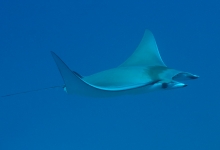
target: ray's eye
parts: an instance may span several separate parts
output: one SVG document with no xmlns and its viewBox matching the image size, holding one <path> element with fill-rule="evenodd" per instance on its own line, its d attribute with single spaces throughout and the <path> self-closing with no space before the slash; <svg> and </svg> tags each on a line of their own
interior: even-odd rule
<svg viewBox="0 0 220 150">
<path fill-rule="evenodd" d="M 164 89 L 168 87 L 168 83 L 162 83 L 162 88 Z"/>
</svg>

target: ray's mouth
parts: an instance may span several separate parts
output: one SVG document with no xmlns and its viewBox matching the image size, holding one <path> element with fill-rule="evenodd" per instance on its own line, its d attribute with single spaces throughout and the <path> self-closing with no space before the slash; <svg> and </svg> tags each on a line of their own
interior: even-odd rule
<svg viewBox="0 0 220 150">
<path fill-rule="evenodd" d="M 162 83 L 162 87 L 163 89 L 167 89 L 180 88 L 185 87 L 188 85 L 183 83 L 177 82 L 171 82 L 169 83 Z"/>
<path fill-rule="evenodd" d="M 183 83 L 182 83 L 178 83 L 174 85 L 173 88 L 177 88 L 186 87 L 188 85 Z"/>
</svg>

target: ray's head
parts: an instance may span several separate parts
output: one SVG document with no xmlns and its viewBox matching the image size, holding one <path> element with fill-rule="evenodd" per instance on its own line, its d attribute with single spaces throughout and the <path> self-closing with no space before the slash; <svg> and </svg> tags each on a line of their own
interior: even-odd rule
<svg viewBox="0 0 220 150">
<path fill-rule="evenodd" d="M 181 81 L 190 80 L 199 78 L 199 76 L 186 72 L 184 72 L 177 70 L 169 68 L 165 66 L 153 66 L 148 68 L 147 68 L 145 73 L 149 75 L 149 77 L 154 81 L 158 81 L 155 83 L 155 87 L 158 89 L 164 90 L 180 88 L 185 87 L 188 85 L 184 83 L 181 83 Z"/>
<path fill-rule="evenodd" d="M 186 72 L 182 72 L 177 74 L 171 79 L 178 81 L 188 80 L 197 79 L 199 78 L 199 76 Z"/>
</svg>

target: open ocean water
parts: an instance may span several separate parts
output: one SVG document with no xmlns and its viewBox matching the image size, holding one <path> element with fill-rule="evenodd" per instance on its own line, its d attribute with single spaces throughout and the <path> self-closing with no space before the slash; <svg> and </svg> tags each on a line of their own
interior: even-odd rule
<svg viewBox="0 0 220 150">
<path fill-rule="evenodd" d="M 137 47 L 146 29 L 152 30 L 163 60 L 169 67 L 199 75 L 200 79 L 183 82 L 189 85 L 185 88 L 133 96 L 126 96 L 104 99 L 89 98 L 72 95 L 68 95 L 60 88 L 0 98 L 0 150 L 220 150 L 220 57 L 220 2 L 216 0 L 190 0 L 180 1 L 168 0 L 130 1 L 120 0 L 116 1 L 86 0 L 78 1 L 74 0 L 56 1 L 34 0 L 30 1 L 24 0 L 17 1 L 13 0 L 2 1 L 0 3 L 0 95 L 14 93 L 59 85 L 63 85 L 63 81 L 49 51 L 57 53 L 71 69 L 83 75 L 88 75 L 117 66 L 129 57 Z"/>
</svg>

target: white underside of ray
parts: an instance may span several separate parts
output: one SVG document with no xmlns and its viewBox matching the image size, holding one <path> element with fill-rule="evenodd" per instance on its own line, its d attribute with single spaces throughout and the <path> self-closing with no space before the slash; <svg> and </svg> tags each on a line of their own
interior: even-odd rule
<svg viewBox="0 0 220 150">
<path fill-rule="evenodd" d="M 161 57 L 159 53 L 157 45 L 155 39 L 153 35 L 150 30 L 145 30 L 144 36 L 143 37 L 140 43 L 132 55 L 123 63 L 118 67 L 133 66 L 166 66 L 161 58 Z"/>
<path fill-rule="evenodd" d="M 141 71 L 141 67 L 134 68 L 130 70 L 131 69 L 113 69 L 101 72 L 100 73 L 89 76 L 82 79 L 75 73 L 71 71 L 68 67 L 55 53 L 51 52 L 52 55 L 56 63 L 65 83 L 66 89 L 69 94 L 77 94 L 96 97 L 106 97 L 122 95 L 127 94 L 137 94 L 148 91 L 152 90 L 156 87 L 154 86 L 148 86 L 148 82 L 150 85 L 152 81 L 146 76 L 147 77 L 141 77 L 143 72 L 143 70 Z M 126 74 L 130 72 L 132 74 Z M 134 77 L 134 76 L 138 76 L 139 77 Z"/>
</svg>

